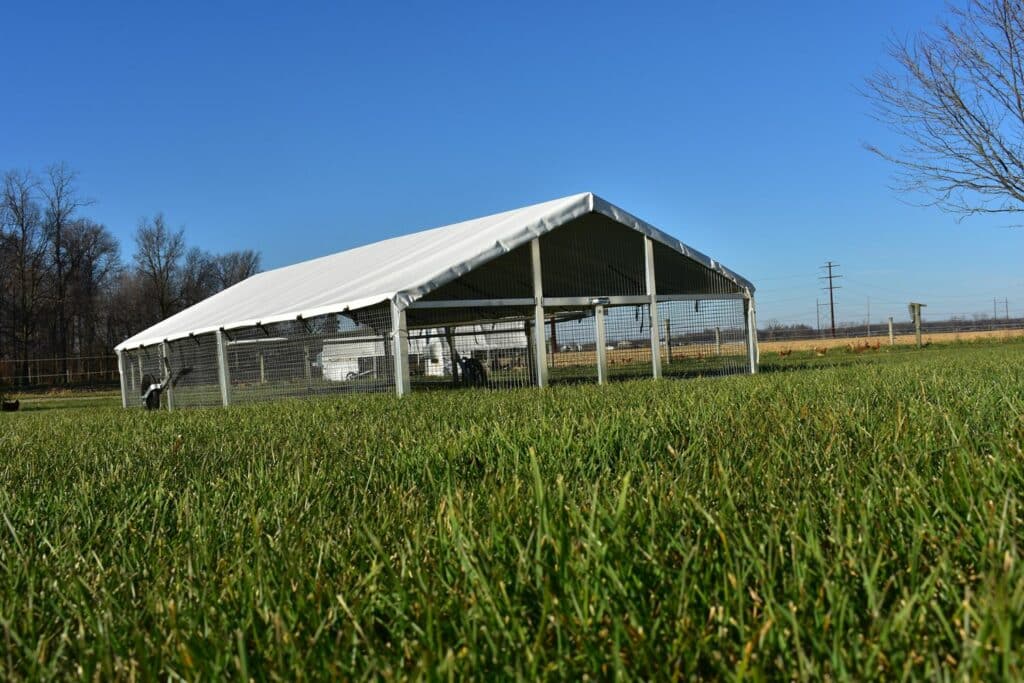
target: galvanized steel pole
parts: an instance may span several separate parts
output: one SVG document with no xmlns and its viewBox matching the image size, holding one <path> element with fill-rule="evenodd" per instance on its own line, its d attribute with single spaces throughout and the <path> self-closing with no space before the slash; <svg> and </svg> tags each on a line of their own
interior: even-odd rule
<svg viewBox="0 0 1024 683">
<path fill-rule="evenodd" d="M 545 387 L 548 383 L 548 376 L 543 299 L 543 284 L 539 238 L 535 238 L 531 243 L 531 259 L 533 283 L 534 307 L 534 320 L 533 324 L 534 338 L 534 352 L 536 375 L 535 379 L 538 387 Z"/>
</svg>

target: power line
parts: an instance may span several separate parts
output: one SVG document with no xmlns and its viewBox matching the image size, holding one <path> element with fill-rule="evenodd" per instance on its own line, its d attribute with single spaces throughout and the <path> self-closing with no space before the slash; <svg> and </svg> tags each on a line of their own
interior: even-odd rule
<svg viewBox="0 0 1024 683">
<path fill-rule="evenodd" d="M 836 338 L 835 313 L 834 289 L 842 288 L 834 284 L 834 280 L 843 276 L 833 274 L 833 269 L 839 267 L 839 264 L 835 264 L 831 261 L 827 261 L 825 265 L 820 269 L 827 269 L 827 275 L 819 277 L 818 279 L 828 281 L 828 285 L 824 287 L 829 293 L 829 303 L 831 323 L 831 337 Z"/>
</svg>

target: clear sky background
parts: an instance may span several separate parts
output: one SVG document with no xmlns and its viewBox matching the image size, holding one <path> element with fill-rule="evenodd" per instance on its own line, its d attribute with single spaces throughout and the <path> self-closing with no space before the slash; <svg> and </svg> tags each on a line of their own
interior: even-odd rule
<svg viewBox="0 0 1024 683">
<path fill-rule="evenodd" d="M 865 140 L 890 148 L 898 142 L 868 115 L 869 105 L 857 92 L 864 78 L 886 63 L 885 42 L 930 27 L 945 9 L 943 0 L 857 2 L 719 3 L 508 3 L 12 2 L 3 6 L 0 169 L 32 168 L 64 160 L 81 172 L 80 187 L 97 202 L 85 211 L 119 237 L 128 258 L 137 219 L 162 211 L 174 226 L 184 226 L 189 243 L 214 251 L 257 248 L 267 269 L 384 238 L 587 190 L 595 192 L 725 263 L 758 285 L 759 321 L 814 322 L 819 268 L 828 258 L 841 264 L 838 318 L 862 322 L 871 296 L 871 320 L 907 319 L 906 301 L 924 301 L 927 318 L 992 311 L 992 297 L 1009 298 L 1010 316 L 1024 316 L 1024 228 L 1006 227 L 1024 218 L 957 218 L 911 204 L 890 189 L 892 169 L 860 147 Z"/>
</svg>

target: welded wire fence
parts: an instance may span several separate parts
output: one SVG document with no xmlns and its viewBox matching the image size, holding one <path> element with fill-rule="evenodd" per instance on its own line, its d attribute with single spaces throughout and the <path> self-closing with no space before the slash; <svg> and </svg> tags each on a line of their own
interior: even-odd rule
<svg viewBox="0 0 1024 683">
<path fill-rule="evenodd" d="M 923 335 L 942 335 L 954 340 L 956 335 L 970 335 L 991 336 L 1024 334 L 1024 318 L 1012 318 L 1007 320 L 949 320 L 923 321 L 921 329 Z M 758 335 L 761 342 L 782 342 L 832 338 L 831 329 L 818 329 L 808 326 L 775 326 L 770 320 L 761 324 Z M 879 322 L 837 325 L 835 337 L 842 339 L 871 338 L 888 339 L 889 329 L 886 321 Z M 893 337 L 902 338 L 915 335 L 915 328 L 912 321 L 893 321 Z"/>
<path fill-rule="evenodd" d="M 529 386 L 533 383 L 531 349 L 527 320 L 521 316 L 496 320 L 492 318 L 503 316 L 501 310 L 476 310 L 473 316 L 479 320 L 467 324 L 420 328 L 409 331 L 409 356 L 411 385 L 414 390 L 467 387 L 486 388 L 516 388 Z M 468 317 L 465 310 L 460 317 Z"/>
<path fill-rule="evenodd" d="M 659 302 L 658 307 L 663 375 L 673 377 L 707 376 L 749 371 L 749 362 L 743 301 L 738 299 L 702 300 Z"/>
<path fill-rule="evenodd" d="M 124 363 L 126 395 L 129 406 L 142 406 L 142 396 L 150 383 L 164 383 L 163 404 L 173 407 L 219 406 L 226 400 L 233 404 L 292 397 L 344 393 L 386 392 L 394 390 L 394 367 L 391 350 L 390 311 L 385 307 L 377 306 L 345 315 L 337 314 L 222 331 L 219 345 L 216 332 L 124 352 Z M 224 360 L 225 388 L 221 386 L 220 353 Z"/>
<path fill-rule="evenodd" d="M 307 320 L 297 320 L 226 331 L 224 341 L 230 403 L 242 403 L 280 398 L 343 393 L 385 392 L 394 390 L 394 366 L 391 349 L 390 314 L 386 307 L 376 307 L 348 315 L 329 315 Z"/>
<path fill-rule="evenodd" d="M 0 386 L 17 386 L 25 388 L 61 386 L 112 386 L 117 384 L 119 377 L 116 355 L 110 354 L 106 355 L 78 355 L 63 357 L 0 358 Z"/>
<path fill-rule="evenodd" d="M 221 394 L 218 376 L 217 345 L 216 334 L 210 333 L 171 342 L 167 344 L 167 362 L 164 369 L 169 369 L 169 378 L 172 383 L 166 398 L 173 406 L 194 407 L 221 405 Z"/>
<path fill-rule="evenodd" d="M 146 389 L 154 382 L 159 382 L 164 375 L 164 369 L 165 365 L 162 360 L 162 351 L 160 346 L 149 346 L 125 352 L 124 363 L 124 371 L 125 401 L 129 407 L 139 407 L 143 405 L 143 395 Z"/>
</svg>

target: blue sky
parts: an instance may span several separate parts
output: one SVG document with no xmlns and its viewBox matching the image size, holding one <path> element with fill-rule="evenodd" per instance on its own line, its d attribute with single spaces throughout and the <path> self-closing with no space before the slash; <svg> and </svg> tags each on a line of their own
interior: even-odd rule
<svg viewBox="0 0 1024 683">
<path fill-rule="evenodd" d="M 815 322 L 818 267 L 829 258 L 843 265 L 838 318 L 863 321 L 869 296 L 873 320 L 906 318 L 906 300 L 927 302 L 926 317 L 992 311 L 992 297 L 1009 298 L 1011 315 L 1024 315 L 1024 230 L 1005 227 L 1014 219 L 968 219 L 910 205 L 890 189 L 891 169 L 860 147 L 864 140 L 890 147 L 896 140 L 867 116 L 868 105 L 856 92 L 864 77 L 885 63 L 885 41 L 929 27 L 944 10 L 944 0 L 854 3 L 465 3 L 9 3 L 3 10 L 4 105 L 0 109 L 0 169 L 33 168 L 64 159 L 81 172 L 81 189 L 97 201 L 87 213 L 108 226 L 129 252 L 137 219 L 162 211 L 173 225 L 184 226 L 189 242 L 214 251 L 256 247 L 270 268 L 396 235 L 590 189 L 720 260 L 758 284 L 759 320 Z"/>
</svg>

